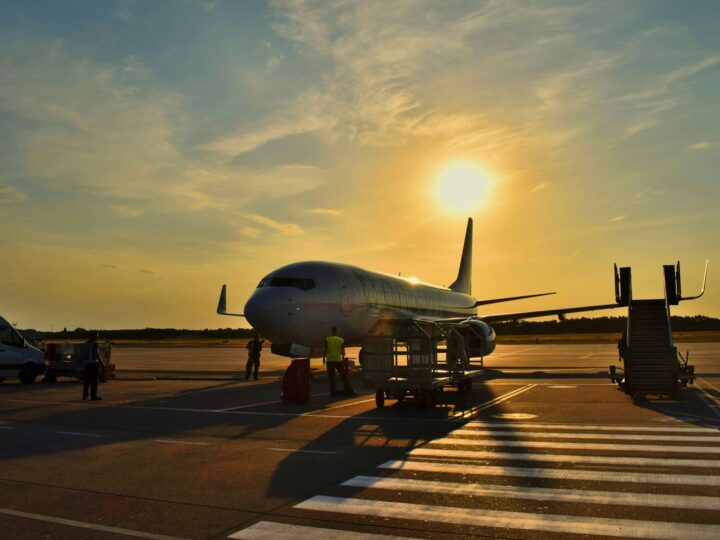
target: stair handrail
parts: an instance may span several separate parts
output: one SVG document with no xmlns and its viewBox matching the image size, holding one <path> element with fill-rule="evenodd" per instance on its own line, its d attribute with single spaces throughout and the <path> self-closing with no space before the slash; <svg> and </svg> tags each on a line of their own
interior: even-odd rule
<svg viewBox="0 0 720 540">
<path fill-rule="evenodd" d="M 665 314 L 668 332 L 668 345 L 671 349 L 674 347 L 673 342 L 673 338 L 671 322 L 670 309 L 670 304 L 667 292 L 667 288 L 665 288 Z"/>
</svg>

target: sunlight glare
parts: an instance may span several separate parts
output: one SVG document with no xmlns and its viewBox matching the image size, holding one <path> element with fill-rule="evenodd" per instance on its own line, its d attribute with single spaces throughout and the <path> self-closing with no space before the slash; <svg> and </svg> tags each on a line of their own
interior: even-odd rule
<svg viewBox="0 0 720 540">
<path fill-rule="evenodd" d="M 487 202 L 493 181 L 490 175 L 483 169 L 475 164 L 467 162 L 460 162 L 451 165 L 441 170 L 438 175 L 435 192 L 442 205 L 451 211 L 464 212 L 478 208 Z"/>
</svg>

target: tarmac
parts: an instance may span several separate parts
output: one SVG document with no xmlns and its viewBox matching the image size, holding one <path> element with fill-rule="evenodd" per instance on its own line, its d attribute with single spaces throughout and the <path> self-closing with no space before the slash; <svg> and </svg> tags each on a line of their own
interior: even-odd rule
<svg viewBox="0 0 720 540">
<path fill-rule="evenodd" d="M 264 353 L 259 381 L 242 382 L 245 350 L 228 349 L 116 349 L 117 378 L 100 386 L 101 402 L 82 401 L 80 382 L 64 379 L 54 384 L 22 385 L 9 379 L 0 385 L 0 529 L 2 538 L 105 539 L 135 538 L 373 540 L 396 538 L 603 538 L 720 539 L 720 343 L 688 344 L 699 379 L 673 399 L 663 397 L 631 398 L 605 376 L 609 365 L 618 362 L 613 345 L 505 345 L 486 359 L 485 376 L 475 381 L 471 394 L 447 389 L 434 409 L 388 400 L 383 409 L 376 409 L 373 390 L 361 388 L 357 370 L 352 377 L 358 396 L 330 398 L 320 362 L 314 359 L 310 402 L 304 405 L 285 404 L 280 399 L 282 373 L 289 360 Z"/>
</svg>

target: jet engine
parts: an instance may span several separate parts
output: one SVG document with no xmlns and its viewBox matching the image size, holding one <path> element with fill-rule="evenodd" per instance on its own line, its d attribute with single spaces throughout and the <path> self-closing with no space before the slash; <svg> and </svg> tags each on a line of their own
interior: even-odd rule
<svg viewBox="0 0 720 540">
<path fill-rule="evenodd" d="M 495 349 L 496 345 L 496 335 L 493 329 L 485 322 L 478 318 L 471 318 L 462 322 L 460 326 L 469 326 L 473 331 L 469 333 L 468 354 L 469 357 L 489 356 Z"/>
</svg>

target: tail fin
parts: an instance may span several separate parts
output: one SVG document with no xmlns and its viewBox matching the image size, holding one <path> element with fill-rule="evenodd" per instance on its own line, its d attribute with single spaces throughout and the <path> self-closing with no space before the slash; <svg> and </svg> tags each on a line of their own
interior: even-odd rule
<svg viewBox="0 0 720 540">
<path fill-rule="evenodd" d="M 473 229 L 473 222 L 472 218 L 468 218 L 468 222 L 466 232 L 461 259 L 460 265 L 457 278 L 449 287 L 453 291 L 466 294 L 471 296 L 472 266 L 472 251 Z"/>
</svg>

